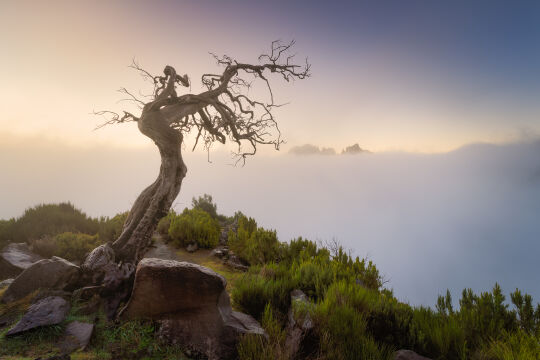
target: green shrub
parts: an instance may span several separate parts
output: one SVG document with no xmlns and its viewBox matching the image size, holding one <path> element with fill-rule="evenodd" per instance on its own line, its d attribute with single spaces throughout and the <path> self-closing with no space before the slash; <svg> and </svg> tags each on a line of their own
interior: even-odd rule
<svg viewBox="0 0 540 360">
<path fill-rule="evenodd" d="M 173 219 L 177 216 L 176 212 L 174 210 L 170 210 L 168 214 L 165 217 L 161 218 L 157 226 L 156 231 L 163 237 L 167 239 L 168 239 L 169 234 L 169 230 L 172 220 Z"/>
<path fill-rule="evenodd" d="M 32 242 L 32 250 L 44 257 L 58 256 L 71 261 L 82 261 L 85 255 L 102 243 L 98 235 L 91 235 L 79 233 L 66 232 L 52 236 L 47 236 Z"/>
<path fill-rule="evenodd" d="M 272 306 L 268 304 L 265 308 L 262 317 L 261 325 L 265 330 L 268 336 L 268 340 L 259 335 L 250 335 L 242 336 L 240 339 L 237 347 L 239 360 L 257 360 L 261 359 L 274 360 L 289 360 L 285 348 L 285 338 L 286 334 L 281 323 L 272 310 Z"/>
<path fill-rule="evenodd" d="M 273 261 L 280 261 L 282 250 L 284 245 L 278 241 L 276 231 L 258 228 L 255 219 L 244 217 L 241 213 L 238 220 L 238 228 L 236 233 L 229 231 L 228 238 L 228 243 L 230 247 L 239 258 L 252 265 L 262 264 Z"/>
<path fill-rule="evenodd" d="M 123 226 L 130 212 L 124 212 L 118 214 L 111 218 L 103 217 L 99 219 L 99 228 L 98 233 L 101 243 L 113 242 L 122 234 Z"/>
<path fill-rule="evenodd" d="M 203 196 L 199 196 L 198 198 L 193 197 L 192 200 L 192 208 L 195 209 L 199 209 L 204 211 L 210 215 L 213 219 L 217 219 L 218 217 L 217 210 L 217 206 L 213 201 L 212 196 L 208 194 L 204 194 Z"/>
<path fill-rule="evenodd" d="M 100 239 L 98 235 L 91 235 L 78 233 L 64 232 L 66 233 L 59 234 L 54 237 L 55 242 L 58 249 L 58 256 L 70 260 L 82 260 L 86 254 L 93 250 L 96 247 L 101 244 Z"/>
<path fill-rule="evenodd" d="M 318 335 L 320 346 L 320 351 L 323 358 L 344 360 L 353 359 L 392 359 L 395 348 L 391 346 L 377 343 L 375 339 L 369 334 L 365 312 L 358 310 L 359 306 L 369 308 L 369 303 L 375 301 L 369 291 L 359 286 L 339 282 L 330 287 L 324 299 L 317 304 L 314 313 L 315 328 Z"/>
<path fill-rule="evenodd" d="M 236 307 L 245 312 L 260 320 L 264 311 L 265 307 L 269 304 L 282 315 L 287 313 L 290 303 L 290 292 L 295 289 L 296 285 L 293 279 L 287 277 L 278 279 L 270 280 L 259 274 L 248 273 L 239 278 L 236 282 L 232 290 L 232 298 Z"/>
<path fill-rule="evenodd" d="M 190 210 L 186 208 L 180 215 L 174 217 L 171 222 L 168 233 L 171 240 L 176 246 L 183 247 L 191 243 L 197 243 L 200 248 L 212 248 L 218 245 L 219 240 L 220 230 L 219 223 L 203 210 L 197 208 Z"/>
<path fill-rule="evenodd" d="M 96 234 L 99 228 L 98 221 L 89 217 L 76 208 L 70 203 L 61 203 L 59 204 L 43 204 L 27 209 L 22 216 L 16 219 L 9 227 L 8 233 L 3 235 L 13 242 L 30 242 L 48 235 L 55 235 L 64 232 L 79 232 L 89 234 Z"/>
<path fill-rule="evenodd" d="M 0 220 L 0 249 L 2 249 L 8 242 L 12 241 L 13 227 L 15 223 L 15 219 L 11 219 L 9 220 Z"/>
<path fill-rule="evenodd" d="M 513 333 L 503 333 L 500 340 L 496 340 L 489 342 L 485 349 L 477 355 L 477 360 L 513 360 L 517 359 L 522 360 L 536 360 L 540 359 L 540 339 L 524 331 L 520 330 Z"/>
<path fill-rule="evenodd" d="M 40 255 L 45 258 L 49 258 L 53 256 L 60 256 L 56 242 L 54 236 L 45 236 L 41 238 L 33 241 L 32 240 L 31 246 L 33 252 Z"/>
</svg>

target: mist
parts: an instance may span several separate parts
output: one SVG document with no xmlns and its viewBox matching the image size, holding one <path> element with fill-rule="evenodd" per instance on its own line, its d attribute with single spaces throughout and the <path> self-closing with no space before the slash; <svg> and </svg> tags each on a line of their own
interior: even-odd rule
<svg viewBox="0 0 540 360">
<path fill-rule="evenodd" d="M 238 210 L 257 219 L 260 226 L 276 229 L 281 242 L 300 236 L 322 241 L 335 239 L 354 254 L 373 260 L 399 299 L 415 305 L 434 305 L 438 294 L 450 289 L 456 303 L 464 287 L 480 292 L 490 289 L 498 281 L 506 294 L 517 287 L 540 299 L 539 273 L 540 235 L 540 141 L 502 145 L 476 144 L 443 154 L 379 153 L 344 156 L 301 156 L 289 154 L 259 155 L 249 159 L 245 166 L 230 166 L 233 161 L 225 152 L 211 153 L 211 164 L 204 153 L 184 152 L 188 173 L 174 207 L 180 211 L 191 203 L 191 198 L 207 192 L 214 197 L 220 213 L 231 215 Z M 26 208 L 40 203 L 70 201 L 91 216 L 111 215 L 129 209 L 139 193 L 156 178 L 159 167 L 159 155 L 153 147 L 130 149 L 107 146 L 85 148 L 41 140 L 4 143 L 0 145 L 0 161 L 2 168 L 0 179 L 0 218 L 19 216 Z"/>
</svg>

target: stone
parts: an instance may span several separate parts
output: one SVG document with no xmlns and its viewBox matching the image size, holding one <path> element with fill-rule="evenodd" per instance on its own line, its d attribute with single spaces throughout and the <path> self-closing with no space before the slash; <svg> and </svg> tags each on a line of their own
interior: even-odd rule
<svg viewBox="0 0 540 360">
<path fill-rule="evenodd" d="M 313 348 L 317 348 L 309 342 L 314 338 L 310 336 L 314 326 L 310 314 L 309 308 L 310 304 L 309 299 L 301 290 L 296 289 L 291 292 L 291 306 L 288 312 L 288 321 L 286 329 L 285 350 L 288 358 L 295 358 L 300 353 L 304 354 L 309 354 Z"/>
<path fill-rule="evenodd" d="M 47 297 L 31 305 L 27 311 L 16 325 L 6 333 L 6 336 L 13 336 L 38 327 L 59 324 L 66 318 L 70 309 L 69 303 L 64 299 L 60 297 Z"/>
<path fill-rule="evenodd" d="M 165 315 L 188 309 L 194 309 L 210 307 L 215 307 L 221 294 L 225 289 L 226 281 L 222 276 L 205 267 L 192 263 L 152 258 L 144 258 L 139 262 L 135 275 L 135 279 L 131 297 L 126 307 L 122 310 L 121 319 L 143 318 L 158 319 Z"/>
<path fill-rule="evenodd" d="M 66 326 L 65 332 L 62 340 L 59 345 L 60 348 L 63 353 L 70 353 L 76 350 L 84 350 L 89 343 L 94 330 L 94 324 L 76 321 L 73 321 Z"/>
<path fill-rule="evenodd" d="M 19 275 L 9 286 L 4 293 L 1 301 L 7 303 L 18 300 L 39 289 L 64 290 L 70 291 L 75 287 L 80 277 L 80 268 L 67 260 L 55 256 L 50 259 L 41 260 L 33 264 Z"/>
<path fill-rule="evenodd" d="M 198 250 L 198 244 L 196 243 L 191 243 L 193 244 L 189 244 L 186 248 L 186 251 L 190 253 L 192 253 Z"/>
<path fill-rule="evenodd" d="M 210 256 L 214 256 L 220 258 L 224 258 L 228 256 L 229 250 L 227 246 L 220 245 L 212 250 L 210 254 Z"/>
<path fill-rule="evenodd" d="M 0 257 L 0 279 L 4 279 L 12 277 L 15 277 L 34 263 L 43 259 L 39 255 L 32 253 L 26 243 L 10 243 L 1 250 Z"/>
<path fill-rule="evenodd" d="M 244 271 L 248 271 L 249 267 L 243 264 L 239 258 L 235 255 L 231 253 L 230 252 L 228 258 L 225 263 L 225 264 L 230 267 L 236 270 Z"/>
<path fill-rule="evenodd" d="M 9 278 L 11 279 L 6 279 L 2 281 L 0 281 L 0 289 L 2 289 L 9 286 L 14 280 L 13 278 Z"/>
<path fill-rule="evenodd" d="M 197 243 L 191 243 L 193 244 L 189 244 L 186 248 L 186 250 L 190 253 L 192 253 L 198 250 L 198 246 Z"/>
<path fill-rule="evenodd" d="M 205 267 L 191 263 L 151 258 L 145 258 L 138 263 L 134 284 L 129 302 L 119 315 L 120 319 L 131 319 L 142 318 L 158 320 L 160 325 L 159 336 L 167 342 L 180 345 L 211 360 L 235 358 L 237 338 L 242 334 L 255 334 L 266 336 L 264 331 L 255 319 L 248 315 L 232 311 L 228 294 L 225 290 L 226 280 L 220 275 Z"/>
<path fill-rule="evenodd" d="M 394 360 L 432 360 L 428 358 L 420 355 L 410 350 L 398 350 L 400 351 L 396 351 Z"/>
<path fill-rule="evenodd" d="M 86 278 L 91 279 L 88 281 L 95 285 L 100 284 L 107 270 L 111 265 L 115 266 L 115 254 L 113 249 L 107 244 L 104 244 L 97 247 L 88 254 L 85 259 L 81 267 L 82 270 Z"/>
</svg>

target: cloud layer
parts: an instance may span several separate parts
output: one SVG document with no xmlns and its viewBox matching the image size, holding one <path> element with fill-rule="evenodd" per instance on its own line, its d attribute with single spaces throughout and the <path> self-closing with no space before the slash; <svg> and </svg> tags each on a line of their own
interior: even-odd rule
<svg viewBox="0 0 540 360">
<path fill-rule="evenodd" d="M 490 289 L 497 280 L 507 293 L 518 286 L 540 300 L 539 274 L 540 232 L 540 142 L 508 145 L 472 145 L 447 154 L 425 155 L 401 153 L 375 153 L 368 156 L 316 156 L 302 157 L 289 155 L 259 156 L 249 160 L 245 167 L 232 167 L 227 155 L 214 153 L 209 164 L 205 154 L 187 153 L 188 174 L 175 205 L 178 210 L 189 205 L 192 197 L 205 193 L 213 194 L 220 212 L 227 214 L 240 210 L 257 219 L 262 226 L 276 228 L 282 242 L 301 235 L 314 240 L 336 239 L 361 256 L 370 256 L 388 279 L 397 296 L 414 304 L 434 305 L 438 294 L 450 288 L 456 300 L 465 286 L 478 291 Z M 141 190 L 153 181 L 159 169 L 158 153 L 152 148 L 133 150 L 104 147 L 83 149 L 49 142 L 27 141 L 0 145 L 2 172 L 0 179 L 0 219 L 18 215 L 27 207 L 42 202 L 71 201 L 92 215 L 110 215 L 129 208 Z"/>
</svg>

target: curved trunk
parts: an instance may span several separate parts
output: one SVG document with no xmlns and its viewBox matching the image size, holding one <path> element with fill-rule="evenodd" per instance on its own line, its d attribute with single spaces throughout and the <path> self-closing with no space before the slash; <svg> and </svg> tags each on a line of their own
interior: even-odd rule
<svg viewBox="0 0 540 360">
<path fill-rule="evenodd" d="M 119 237 L 112 245 L 118 261 L 131 262 L 136 263 L 141 259 L 151 240 L 152 235 L 160 219 L 167 214 L 180 190 L 182 181 L 186 174 L 187 169 L 182 159 L 181 152 L 182 135 L 170 127 L 161 112 L 157 111 L 144 111 L 138 122 L 139 130 L 145 135 L 152 139 L 159 149 L 161 157 L 161 165 L 159 175 L 156 180 L 139 195 L 132 208 L 124 225 L 123 231 Z"/>
</svg>

